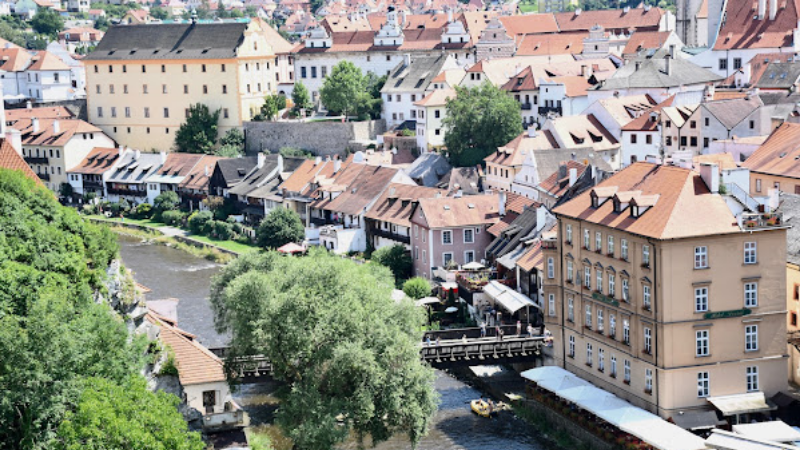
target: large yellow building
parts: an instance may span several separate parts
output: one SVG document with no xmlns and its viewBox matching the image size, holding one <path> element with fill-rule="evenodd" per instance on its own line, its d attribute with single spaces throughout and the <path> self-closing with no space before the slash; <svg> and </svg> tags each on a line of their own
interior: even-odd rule
<svg viewBox="0 0 800 450">
<path fill-rule="evenodd" d="M 265 96 L 276 92 L 276 57 L 266 31 L 267 24 L 258 18 L 248 22 L 123 25 L 110 28 L 96 49 L 84 59 L 87 82 L 87 104 L 89 120 L 121 144 L 144 150 L 168 150 L 173 147 L 175 134 L 185 119 L 190 105 L 203 103 L 213 110 L 220 109 L 219 128 L 220 135 L 250 119 L 260 111 Z"/>
<path fill-rule="evenodd" d="M 554 353 L 559 365 L 636 405 L 669 419 L 716 407 L 737 420 L 750 420 L 735 405 L 745 405 L 749 411 L 769 411 L 765 400 L 787 387 L 786 308 L 786 227 L 763 214 L 750 215 L 730 209 L 719 189 L 718 167 L 711 164 L 700 166 L 700 174 L 689 169 L 640 162 L 633 164 L 587 192 L 554 209 L 558 222 L 558 239 L 543 242 L 543 253 L 548 270 L 543 282 L 546 326 L 556 335 Z"/>
</svg>

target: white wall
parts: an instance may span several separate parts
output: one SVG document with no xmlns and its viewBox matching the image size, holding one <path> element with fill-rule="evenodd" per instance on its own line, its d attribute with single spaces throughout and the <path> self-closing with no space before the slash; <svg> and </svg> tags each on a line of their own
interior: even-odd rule
<svg viewBox="0 0 800 450">
<path fill-rule="evenodd" d="M 630 165 L 632 161 L 632 157 L 636 157 L 636 161 L 645 161 L 646 157 L 650 155 L 660 156 L 661 134 L 657 131 L 652 132 L 632 131 L 622 131 L 621 146 L 621 168 Z M 636 143 L 631 143 L 631 136 L 636 134 Z M 646 135 L 651 135 L 651 143 L 647 144 Z"/>
</svg>

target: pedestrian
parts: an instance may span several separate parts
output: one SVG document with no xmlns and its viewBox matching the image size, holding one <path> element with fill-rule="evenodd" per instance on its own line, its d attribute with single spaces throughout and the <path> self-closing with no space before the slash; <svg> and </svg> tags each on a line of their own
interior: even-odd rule
<svg viewBox="0 0 800 450">
<path fill-rule="evenodd" d="M 486 336 L 486 326 L 487 326 L 485 321 L 482 321 L 480 326 L 481 330 L 481 338 L 487 337 Z"/>
<path fill-rule="evenodd" d="M 440 346 L 441 342 L 441 340 L 440 336 L 437 336 L 436 341 L 436 346 Z"/>
<path fill-rule="evenodd" d="M 516 334 L 518 338 L 521 334 L 521 321 L 518 320 L 516 324 Z"/>
<path fill-rule="evenodd" d="M 528 324 L 527 329 L 529 339 L 533 337 L 534 329 L 531 324 Z"/>
<path fill-rule="evenodd" d="M 426 344 L 427 346 L 431 346 L 432 344 L 431 340 L 430 335 L 426 335 Z"/>
<path fill-rule="evenodd" d="M 462 337 L 462 342 L 463 344 L 467 344 L 468 340 L 466 334 L 463 334 Z"/>
</svg>

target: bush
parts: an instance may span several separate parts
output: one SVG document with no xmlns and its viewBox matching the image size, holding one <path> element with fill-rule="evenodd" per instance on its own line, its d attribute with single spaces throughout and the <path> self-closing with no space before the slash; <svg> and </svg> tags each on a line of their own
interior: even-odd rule
<svg viewBox="0 0 800 450">
<path fill-rule="evenodd" d="M 172 210 L 170 211 L 166 211 L 162 214 L 161 218 L 164 223 L 171 226 L 181 226 L 183 221 L 185 217 L 185 213 L 177 210 Z"/>
<path fill-rule="evenodd" d="M 153 206 L 148 203 L 142 203 L 136 207 L 134 215 L 138 219 L 146 219 L 151 217 L 153 213 Z"/>
<path fill-rule="evenodd" d="M 229 240 L 234 236 L 233 230 L 233 226 L 227 222 L 219 221 L 213 221 L 209 223 L 211 223 L 213 228 L 213 236 L 218 239 L 223 240 Z"/>
<path fill-rule="evenodd" d="M 303 241 L 305 237 L 305 229 L 299 216 L 295 211 L 285 208 L 280 207 L 271 210 L 260 224 L 256 232 L 257 241 L 259 246 L 264 248 L 271 249 L 280 247 L 287 243 L 294 242 L 298 243 Z"/>
<path fill-rule="evenodd" d="M 190 231 L 195 234 L 203 234 L 206 232 L 205 228 L 207 223 L 213 219 L 213 214 L 209 211 L 199 211 L 192 214 L 189 218 L 188 222 Z"/>
<path fill-rule="evenodd" d="M 409 279 L 403 283 L 402 290 L 408 297 L 414 300 L 418 300 L 431 295 L 431 285 L 427 279 L 420 277 L 415 277 Z"/>
<path fill-rule="evenodd" d="M 409 253 L 403 245 L 398 244 L 391 246 L 383 247 L 372 253 L 371 260 L 389 268 L 394 276 L 395 281 L 398 286 L 411 275 L 413 262 Z"/>
<path fill-rule="evenodd" d="M 153 206 L 155 210 L 159 213 L 166 211 L 177 209 L 180 203 L 180 199 L 175 191 L 167 191 L 161 193 L 154 199 Z"/>
</svg>

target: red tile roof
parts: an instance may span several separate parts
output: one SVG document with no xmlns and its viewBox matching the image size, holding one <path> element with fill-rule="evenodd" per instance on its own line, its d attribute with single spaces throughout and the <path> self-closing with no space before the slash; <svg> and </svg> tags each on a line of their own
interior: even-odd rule
<svg viewBox="0 0 800 450">
<path fill-rule="evenodd" d="M 183 181 L 179 184 L 179 188 L 183 189 L 192 190 L 207 191 L 210 177 L 213 172 L 217 162 L 218 161 L 225 158 L 212 155 L 202 155 L 202 157 L 195 165 Z M 208 174 L 206 174 L 206 170 L 208 170 Z"/>
<path fill-rule="evenodd" d="M 63 146 L 77 133 L 102 132 L 100 129 L 82 120 L 77 119 L 61 120 L 55 119 L 39 119 L 39 132 L 33 132 L 32 119 L 21 119 L 10 126 L 21 132 L 23 145 L 32 145 Z M 59 133 L 54 133 L 53 123 L 58 120 L 59 126 Z"/>
<path fill-rule="evenodd" d="M 543 255 L 541 248 L 541 241 L 538 240 L 533 243 L 525 254 L 517 260 L 517 266 L 530 273 L 535 267 L 542 271 L 544 267 L 542 262 L 544 262 Z"/>
<path fill-rule="evenodd" d="M 337 177 L 334 181 L 341 193 L 331 200 L 325 199 L 319 199 L 310 205 L 315 208 L 331 211 L 340 212 L 344 214 L 355 215 L 361 214 L 381 193 L 390 183 L 393 177 L 397 174 L 398 170 L 392 168 L 371 166 L 364 164 L 351 164 L 343 171 L 342 176 Z"/>
<path fill-rule="evenodd" d="M 419 205 L 430 229 L 461 227 L 473 225 L 492 225 L 501 219 L 499 212 L 499 194 L 461 196 L 430 199 L 420 199 Z"/>
<path fill-rule="evenodd" d="M 648 9 L 642 8 L 631 8 L 626 14 L 624 9 L 601 10 L 566 12 L 553 14 L 561 32 L 572 31 L 589 31 L 594 25 L 599 25 L 608 30 L 649 29 L 658 29 L 664 11 L 659 8 L 653 7 Z"/>
<path fill-rule="evenodd" d="M 637 118 L 629 122 L 621 128 L 624 131 L 654 131 L 657 129 L 659 122 L 658 120 L 655 121 L 651 120 L 651 113 L 660 111 L 665 107 L 671 106 L 675 98 L 675 94 L 668 98 L 659 104 L 654 106 L 649 110 L 645 112 Z"/>
<path fill-rule="evenodd" d="M 54 54 L 46 51 L 39 51 L 32 57 L 32 63 L 28 68 L 28 70 L 41 71 L 65 71 L 71 69 L 63 61 Z"/>
<path fill-rule="evenodd" d="M 796 178 L 800 178 L 800 147 L 798 143 L 800 139 L 800 124 L 784 122 L 770 136 L 742 165 L 754 172 L 763 173 L 778 176 Z"/>
<path fill-rule="evenodd" d="M 366 214 L 365 217 L 370 219 L 383 221 L 406 227 L 410 227 L 411 223 L 410 219 L 417 203 L 420 198 L 431 198 L 444 197 L 446 192 L 438 189 L 421 186 L 413 186 L 393 183 L 392 182 Z"/>
<path fill-rule="evenodd" d="M 202 154 L 180 153 L 176 152 L 167 154 L 165 163 L 160 167 L 156 173 L 156 175 L 182 176 L 187 176 L 203 156 Z"/>
<path fill-rule="evenodd" d="M 538 187 L 544 190 L 554 197 L 558 198 L 565 193 L 570 186 L 568 182 L 569 180 L 569 171 L 576 168 L 577 176 L 579 179 L 588 167 L 578 161 L 568 160 L 562 164 L 566 165 L 566 177 L 562 178 L 559 178 L 559 171 L 557 170 L 540 183 Z"/>
<path fill-rule="evenodd" d="M 719 50 L 761 48 L 793 48 L 793 32 L 798 22 L 798 11 L 797 0 L 781 0 L 778 4 L 778 9 L 775 20 L 769 20 L 770 8 L 768 3 L 765 18 L 761 19 L 754 18 L 758 12 L 758 1 L 739 0 L 726 2 L 727 7 L 723 15 L 725 19 L 713 48 Z"/>
<path fill-rule="evenodd" d="M 558 34 L 527 34 L 519 36 L 518 40 L 519 42 L 516 56 L 554 55 L 559 54 L 580 54 L 583 50 L 583 40 L 588 37 L 588 33 L 560 33 Z"/>
<path fill-rule="evenodd" d="M 56 106 L 52 107 L 41 107 L 31 108 L 9 109 L 5 110 L 6 117 L 6 121 L 10 122 L 14 122 L 21 119 L 31 119 L 35 117 L 41 119 L 53 119 L 57 118 L 64 119 L 71 119 L 75 117 L 70 110 L 62 106 Z"/>
<path fill-rule="evenodd" d="M 636 31 L 628 41 L 623 51 L 623 55 L 634 55 L 643 50 L 660 49 L 669 37 L 671 33 L 670 31 Z"/>
<path fill-rule="evenodd" d="M 553 14 L 528 14 L 526 15 L 504 16 L 498 18 L 508 33 L 511 37 L 533 33 L 557 33 L 559 29 Z"/>
<path fill-rule="evenodd" d="M 119 149 L 112 148 L 94 147 L 89 153 L 83 161 L 76 166 L 66 171 L 70 173 L 91 174 L 103 174 L 112 167 L 115 163 L 119 161 Z"/>
<path fill-rule="evenodd" d="M 11 145 L 8 140 L 4 139 L 0 142 L 0 168 L 20 171 L 26 176 L 36 181 L 40 185 L 44 184 L 33 171 L 23 158 Z"/>
</svg>

